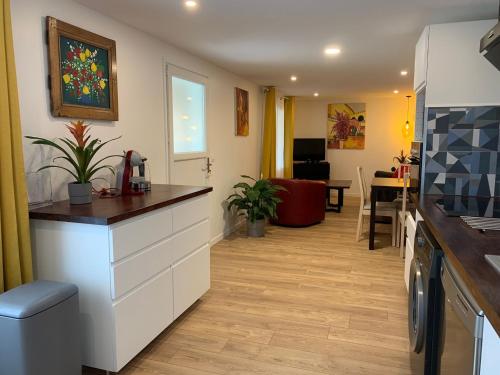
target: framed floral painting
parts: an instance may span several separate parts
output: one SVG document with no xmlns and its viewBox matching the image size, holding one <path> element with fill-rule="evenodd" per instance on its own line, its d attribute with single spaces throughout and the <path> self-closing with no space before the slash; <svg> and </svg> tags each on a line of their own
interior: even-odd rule
<svg viewBox="0 0 500 375">
<path fill-rule="evenodd" d="M 249 95 L 248 91 L 239 88 L 235 88 L 235 103 L 236 125 L 236 136 L 249 136 Z"/>
<path fill-rule="evenodd" d="M 117 75 L 116 68 L 116 42 L 106 38 L 61 21 L 51 17 L 47 17 L 48 49 L 50 76 L 51 110 L 52 114 L 57 117 L 67 117 L 102 120 L 118 121 Z"/>
</svg>

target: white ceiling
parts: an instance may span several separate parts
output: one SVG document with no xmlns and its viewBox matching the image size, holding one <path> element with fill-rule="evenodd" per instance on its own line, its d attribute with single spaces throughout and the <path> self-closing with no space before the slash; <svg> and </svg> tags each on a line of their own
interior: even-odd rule
<svg viewBox="0 0 500 375">
<path fill-rule="evenodd" d="M 309 96 L 317 90 L 321 96 L 350 96 L 376 94 L 390 94 L 396 87 L 402 93 L 411 90 L 414 47 L 420 33 L 426 24 L 497 18 L 499 0 L 198 0 L 200 6 L 195 10 L 187 10 L 181 0 L 77 0 L 83 4 L 96 10 L 156 36 L 170 43 L 262 85 L 275 85 L 290 95 Z M 324 48 L 330 45 L 338 46 L 343 50 L 340 56 L 327 58 L 323 53 Z M 403 69 L 410 71 L 407 77 L 401 77 L 399 73 Z M 292 74 L 299 76 L 297 82 L 293 83 L 289 79 Z"/>
</svg>

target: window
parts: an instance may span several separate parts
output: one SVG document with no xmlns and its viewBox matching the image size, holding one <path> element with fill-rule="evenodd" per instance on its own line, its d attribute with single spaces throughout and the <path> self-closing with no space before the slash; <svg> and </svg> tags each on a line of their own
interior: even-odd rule
<svg viewBox="0 0 500 375">
<path fill-rule="evenodd" d="M 205 98 L 205 85 L 200 83 L 184 79 L 176 76 L 172 76 L 172 107 L 173 125 L 172 129 L 173 133 L 173 152 L 176 157 L 201 157 L 207 152 L 206 137 Z"/>
</svg>

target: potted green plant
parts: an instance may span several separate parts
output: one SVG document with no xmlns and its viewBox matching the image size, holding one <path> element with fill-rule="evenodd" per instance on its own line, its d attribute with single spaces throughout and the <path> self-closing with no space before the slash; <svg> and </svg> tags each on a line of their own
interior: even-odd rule
<svg viewBox="0 0 500 375">
<path fill-rule="evenodd" d="M 66 166 L 54 164 L 41 167 L 38 171 L 50 168 L 55 168 L 64 170 L 73 176 L 75 180 L 68 184 L 68 191 L 70 204 L 84 204 L 92 202 L 92 180 L 96 179 L 94 176 L 99 170 L 108 169 L 114 174 L 114 168 L 110 165 L 102 165 L 103 161 L 109 158 L 116 157 L 124 157 L 121 155 L 113 155 L 107 156 L 93 163 L 94 158 L 99 150 L 108 143 L 119 138 L 114 138 L 104 142 L 97 138 L 91 140 L 91 136 L 88 133 L 90 129 L 89 125 L 85 125 L 84 121 L 79 120 L 70 123 L 66 126 L 76 141 L 66 138 L 60 138 L 56 139 L 64 144 L 66 148 L 53 141 L 44 138 L 31 136 L 26 136 L 26 138 L 33 140 L 32 144 L 41 145 L 46 145 L 54 148 L 63 154 L 56 157 L 52 161 L 63 160 L 70 165 Z"/>
<path fill-rule="evenodd" d="M 264 236 L 265 230 L 265 222 L 266 218 L 277 218 L 276 211 L 277 205 L 282 200 L 275 195 L 280 190 L 286 190 L 282 186 L 274 184 L 270 181 L 266 179 L 256 180 L 250 176 L 242 175 L 241 177 L 253 181 L 253 185 L 242 181 L 233 187 L 238 190 L 227 198 L 229 211 L 235 206 L 240 215 L 246 216 L 247 220 L 247 228 L 248 236 L 253 237 L 260 237 Z"/>
<path fill-rule="evenodd" d="M 404 150 L 402 149 L 401 148 L 400 155 L 394 157 L 393 160 L 394 161 L 398 161 L 400 165 L 401 164 L 404 164 L 407 160 L 407 155 L 404 154 Z"/>
</svg>

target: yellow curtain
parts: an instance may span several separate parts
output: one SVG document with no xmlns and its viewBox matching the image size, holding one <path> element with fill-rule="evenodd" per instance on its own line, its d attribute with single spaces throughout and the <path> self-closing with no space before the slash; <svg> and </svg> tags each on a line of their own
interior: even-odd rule
<svg viewBox="0 0 500 375">
<path fill-rule="evenodd" d="M 10 11 L 10 0 L 0 0 L 0 293 L 32 280 L 32 266 L 28 212 L 28 202 L 24 176 L 24 164 L 22 150 L 22 140 L 17 89 Z"/>
<path fill-rule="evenodd" d="M 271 178 L 276 176 L 276 89 L 273 87 L 266 92 L 265 99 L 264 121 L 262 154 L 261 173 L 262 178 Z"/>
<path fill-rule="evenodd" d="M 284 178 L 293 178 L 293 150 L 294 138 L 295 116 L 295 97 L 286 97 L 284 103 Z"/>
</svg>

